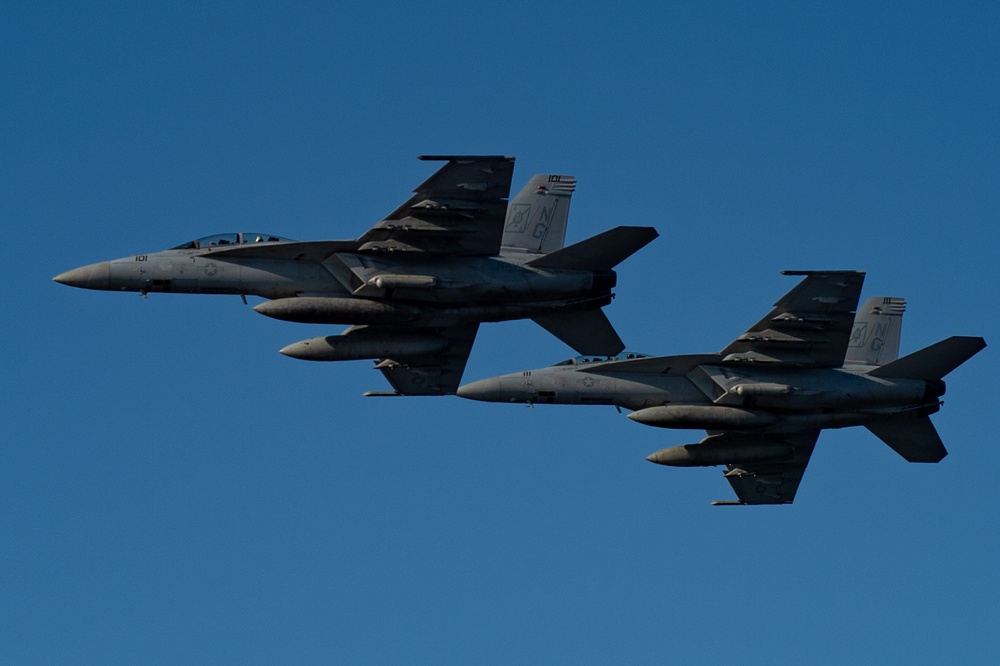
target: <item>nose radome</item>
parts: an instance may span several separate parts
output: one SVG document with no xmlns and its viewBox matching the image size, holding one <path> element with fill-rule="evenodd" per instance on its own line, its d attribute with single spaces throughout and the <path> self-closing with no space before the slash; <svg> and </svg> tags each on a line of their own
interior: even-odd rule
<svg viewBox="0 0 1000 666">
<path fill-rule="evenodd" d="M 110 289 L 110 262 L 102 262 L 77 268 L 58 275 L 53 278 L 55 282 L 69 286 L 88 289 L 105 290 Z"/>
<path fill-rule="evenodd" d="M 463 385 L 458 388 L 456 393 L 460 397 L 473 400 L 486 401 L 499 401 L 503 399 L 500 388 L 500 381 L 497 377 L 473 382 Z"/>
</svg>

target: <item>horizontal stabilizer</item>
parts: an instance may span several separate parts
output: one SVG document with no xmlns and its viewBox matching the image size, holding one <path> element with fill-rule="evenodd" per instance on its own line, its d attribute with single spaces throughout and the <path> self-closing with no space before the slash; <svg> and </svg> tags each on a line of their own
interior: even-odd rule
<svg viewBox="0 0 1000 666">
<path fill-rule="evenodd" d="M 658 234 L 653 227 L 638 227 L 620 226 L 531 261 L 526 265 L 538 268 L 603 271 L 608 271 L 656 238 Z"/>
<path fill-rule="evenodd" d="M 879 377 L 933 381 L 941 379 L 987 346 L 982 337 L 953 336 L 878 368 L 867 374 L 874 377 Z"/>
<path fill-rule="evenodd" d="M 916 417 L 904 417 L 876 422 L 865 426 L 874 434 L 909 462 L 918 462 L 937 463 L 948 453 L 928 415 Z"/>
<path fill-rule="evenodd" d="M 531 319 L 575 350 L 580 354 L 587 355 L 612 356 L 622 351 L 626 347 L 601 309 L 575 311 L 537 316 Z"/>
</svg>

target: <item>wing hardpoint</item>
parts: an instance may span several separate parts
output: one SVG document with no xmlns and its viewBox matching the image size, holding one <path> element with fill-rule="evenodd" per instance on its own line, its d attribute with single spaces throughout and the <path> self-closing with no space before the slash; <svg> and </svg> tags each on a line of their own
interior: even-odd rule
<svg viewBox="0 0 1000 666">
<path fill-rule="evenodd" d="M 738 501 L 720 501 L 713 504 L 791 504 L 793 500 L 818 438 L 820 430 L 813 430 L 782 436 L 782 442 L 791 446 L 791 453 L 783 460 L 749 463 L 729 464 L 724 474 L 738 497 Z M 718 441 L 717 438 L 725 438 L 727 444 L 752 446 L 766 440 L 773 440 L 774 436 L 726 433 L 709 437 L 705 441 Z"/>
<path fill-rule="evenodd" d="M 856 271 L 784 271 L 783 275 L 802 275 L 806 278 L 777 302 L 773 310 L 720 353 L 726 363 L 776 363 L 815 367 L 840 367 L 844 362 L 865 273 Z"/>
<path fill-rule="evenodd" d="M 450 395 L 456 393 L 478 330 L 479 323 L 473 323 L 432 330 L 430 333 L 447 339 L 449 345 L 442 351 L 434 354 L 378 360 L 375 367 L 380 370 L 398 394 L 405 395 Z"/>
<path fill-rule="evenodd" d="M 503 156 L 420 156 L 421 160 L 447 160 L 446 164 L 417 188 L 411 198 L 359 238 L 361 252 L 420 252 L 434 254 L 493 256 L 499 254 L 515 157 Z"/>
</svg>

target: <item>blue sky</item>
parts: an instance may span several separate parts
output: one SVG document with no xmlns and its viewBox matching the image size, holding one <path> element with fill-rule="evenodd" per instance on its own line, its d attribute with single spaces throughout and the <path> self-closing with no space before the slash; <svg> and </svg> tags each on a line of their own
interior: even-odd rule
<svg viewBox="0 0 1000 666">
<path fill-rule="evenodd" d="M 417 6 L 341 7 L 334 3 L 67 3 L 12 1 L 0 7 L 0 215 L 7 238 L 0 251 L 7 272 L 0 400 L 0 661 L 7 663 L 727 663 L 748 658 L 776 663 L 992 663 L 1000 646 L 997 618 L 999 493 L 991 462 L 998 421 L 991 399 L 1000 325 L 996 312 L 1000 205 L 1000 12 L 993 3 L 646 3 L 634 5 L 440 2 Z M 515 190 L 536 172 L 577 175 L 568 240 L 577 241 L 619 224 L 654 224 L 662 237 L 620 266 L 618 299 L 606 310 L 631 349 L 658 354 L 718 351 L 795 284 L 780 269 L 867 269 L 866 295 L 906 296 L 903 353 L 955 334 L 982 335 L 992 345 L 954 373 L 936 423 L 951 453 L 940 465 L 909 465 L 862 428 L 824 432 L 793 506 L 720 510 L 708 504 L 732 493 L 717 469 L 663 469 L 642 459 L 650 452 L 702 436 L 639 426 L 608 407 L 506 406 L 446 398 L 368 399 L 361 392 L 388 386 L 368 362 L 312 364 L 284 358 L 277 349 L 328 329 L 267 320 L 232 297 L 118 294 L 73 290 L 50 282 L 52 275 L 86 263 L 165 248 L 211 233 L 254 229 L 301 239 L 355 238 L 398 205 L 435 167 L 413 159 L 424 153 L 516 154 Z M 468 380 L 555 363 L 574 353 L 529 321 L 484 325 L 465 373 Z"/>
</svg>

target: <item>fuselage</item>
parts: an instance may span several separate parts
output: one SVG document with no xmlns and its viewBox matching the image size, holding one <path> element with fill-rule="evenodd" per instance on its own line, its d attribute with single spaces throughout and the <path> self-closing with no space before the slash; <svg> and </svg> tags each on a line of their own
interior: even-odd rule
<svg viewBox="0 0 1000 666">
<path fill-rule="evenodd" d="M 538 404 L 607 404 L 634 410 L 629 418 L 644 424 L 663 428 L 780 432 L 852 426 L 906 412 L 936 412 L 944 383 L 868 376 L 869 366 L 851 366 L 840 368 L 781 368 L 767 369 L 723 365 L 717 362 L 692 364 L 693 357 L 678 357 L 672 368 L 667 356 L 658 360 L 659 371 L 643 372 L 615 368 L 622 360 L 605 361 L 580 358 L 565 364 L 477 381 L 460 387 L 458 396 L 477 400 Z M 710 356 L 695 361 L 709 360 Z"/>
<path fill-rule="evenodd" d="M 616 281 L 615 271 L 560 270 L 531 267 L 525 264 L 533 255 L 522 253 L 495 256 L 431 257 L 422 254 L 360 254 L 355 241 L 301 243 L 273 236 L 240 233 L 206 237 L 166 251 L 135 255 L 81 267 L 55 277 L 58 282 L 84 288 L 116 291 L 253 295 L 276 301 L 257 308 L 260 312 L 276 318 L 314 323 L 451 325 L 466 321 L 498 321 L 531 317 L 562 309 L 588 309 L 609 304 Z"/>
<path fill-rule="evenodd" d="M 225 259 L 207 254 L 182 250 L 170 250 L 151 254 L 141 254 L 84 267 L 92 276 L 86 288 L 147 293 L 188 293 L 253 295 L 271 299 L 295 296 L 301 292 L 347 293 L 333 277 L 318 264 L 260 259 Z"/>
</svg>

